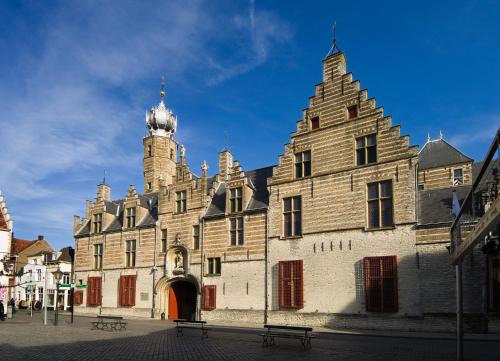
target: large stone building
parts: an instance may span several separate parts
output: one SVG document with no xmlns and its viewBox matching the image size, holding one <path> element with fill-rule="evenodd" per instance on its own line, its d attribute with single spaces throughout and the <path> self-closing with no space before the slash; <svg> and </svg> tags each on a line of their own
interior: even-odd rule
<svg viewBox="0 0 500 361">
<path fill-rule="evenodd" d="M 184 149 L 174 139 L 178 119 L 165 107 L 162 90 L 160 104 L 147 113 L 148 136 L 144 138 L 144 187 L 142 195 L 132 185 L 124 198 L 112 201 L 108 184 L 99 184 L 95 202 L 88 201 L 84 218 L 75 217 L 74 228 L 76 247 L 75 271 L 77 283 L 83 287 L 76 295 L 77 312 L 134 315 L 175 318 L 323 325 L 335 327 L 450 330 L 453 326 L 454 298 L 454 277 L 446 247 L 449 243 L 452 190 L 463 197 L 474 176 L 474 162 L 441 139 L 427 142 L 420 152 L 391 120 L 346 69 L 346 56 L 335 48 L 323 61 L 323 77 L 312 97 L 276 166 L 246 171 L 226 148 L 220 152 L 217 175 L 209 176 L 206 163 L 201 166 L 201 176 L 195 175 L 189 168 Z M 466 308 L 472 329 L 495 308 L 477 307 L 477 297 L 487 299 L 485 257 L 478 253 L 466 271 Z"/>
</svg>

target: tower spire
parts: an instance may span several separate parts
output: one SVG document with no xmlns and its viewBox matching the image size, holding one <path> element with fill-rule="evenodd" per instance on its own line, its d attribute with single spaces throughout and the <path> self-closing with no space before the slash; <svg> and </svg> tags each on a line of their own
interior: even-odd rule
<svg viewBox="0 0 500 361">
<path fill-rule="evenodd" d="M 327 57 L 333 55 L 333 54 L 341 52 L 340 48 L 338 47 L 336 37 L 336 21 L 334 21 L 333 26 L 333 39 L 332 46 L 327 55 Z"/>
<path fill-rule="evenodd" d="M 160 97 L 162 98 L 164 97 L 166 93 L 164 88 L 165 84 L 165 76 L 163 75 L 161 75 L 160 80 L 161 87 L 160 92 Z"/>
</svg>

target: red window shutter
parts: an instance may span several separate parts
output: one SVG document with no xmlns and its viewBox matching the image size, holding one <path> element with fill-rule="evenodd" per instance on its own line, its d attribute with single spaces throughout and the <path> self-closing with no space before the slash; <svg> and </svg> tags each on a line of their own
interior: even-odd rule
<svg viewBox="0 0 500 361">
<path fill-rule="evenodd" d="M 74 301 L 73 301 L 75 305 L 81 305 L 83 302 L 83 291 L 74 291 Z"/>
<path fill-rule="evenodd" d="M 136 284 L 136 276 L 134 275 L 128 277 L 128 306 L 135 306 L 135 302 Z"/>
<path fill-rule="evenodd" d="M 303 293 L 303 260 L 298 260 L 293 262 L 294 270 L 293 274 L 294 280 L 294 307 L 299 309 L 303 307 L 304 300 Z"/>
<path fill-rule="evenodd" d="M 98 292 L 96 292 L 96 299 L 95 303 L 96 305 L 100 305 L 101 304 L 102 294 L 102 281 L 101 277 L 97 277 L 95 283 L 96 281 Z"/>
<path fill-rule="evenodd" d="M 202 309 L 205 310 L 212 310 L 216 308 L 216 286 L 214 285 L 207 285 L 202 287 Z"/>
<path fill-rule="evenodd" d="M 97 304 L 97 299 L 96 295 L 97 291 L 97 287 L 96 282 L 98 278 L 96 277 L 89 277 L 87 283 L 87 305 L 92 306 L 98 305 Z"/>
<path fill-rule="evenodd" d="M 365 288 L 366 310 L 373 312 L 398 312 L 398 291 L 397 268 L 397 256 L 384 256 L 382 257 L 366 257 L 364 260 L 364 278 Z"/>
<path fill-rule="evenodd" d="M 119 288 L 118 286 L 119 292 L 119 304 L 120 306 L 124 306 L 125 305 L 124 296 L 125 281 L 124 276 L 120 276 L 119 281 Z"/>
</svg>

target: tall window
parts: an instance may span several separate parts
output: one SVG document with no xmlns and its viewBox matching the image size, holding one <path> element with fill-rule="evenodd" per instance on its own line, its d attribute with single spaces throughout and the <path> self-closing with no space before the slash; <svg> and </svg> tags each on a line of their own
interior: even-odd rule
<svg viewBox="0 0 500 361">
<path fill-rule="evenodd" d="M 101 269 L 103 264 L 102 262 L 103 252 L 103 245 L 102 243 L 100 244 L 94 244 L 94 263 L 93 268 L 96 269 Z"/>
<path fill-rule="evenodd" d="M 187 211 L 187 191 L 181 191 L 176 193 L 176 205 L 177 213 L 183 213 Z"/>
<path fill-rule="evenodd" d="M 221 273 L 221 258 L 219 257 L 211 257 L 213 258 L 208 258 L 208 274 L 211 275 L 220 275 Z"/>
<path fill-rule="evenodd" d="M 126 216 L 127 224 L 127 228 L 131 228 L 135 227 L 136 223 L 136 209 L 135 207 L 131 207 L 126 209 Z"/>
<path fill-rule="evenodd" d="M 168 234 L 167 230 L 162 230 L 161 233 L 161 252 L 164 253 L 166 252 L 167 248 L 167 244 Z"/>
<path fill-rule="evenodd" d="M 397 269 L 397 260 L 396 256 L 384 256 L 382 257 L 364 257 L 364 275 L 366 306 L 366 310 L 374 312 L 398 312 L 398 292 Z"/>
<path fill-rule="evenodd" d="M 36 281 L 42 281 L 42 278 L 41 269 L 39 269 L 37 270 Z"/>
<path fill-rule="evenodd" d="M 136 282 L 136 275 L 131 275 L 129 276 L 120 276 L 119 283 L 119 302 L 120 306 L 135 306 Z"/>
<path fill-rule="evenodd" d="M 66 273 L 64 275 L 63 273 L 62 282 L 64 284 L 70 284 L 70 274 Z"/>
<path fill-rule="evenodd" d="M 244 236 L 243 221 L 243 217 L 238 217 L 234 218 L 231 218 L 230 221 L 231 228 L 230 229 L 231 241 L 231 245 L 234 246 L 239 245 L 243 245 L 244 243 Z"/>
<path fill-rule="evenodd" d="M 101 304 L 101 300 L 102 282 L 101 277 L 89 277 L 87 283 L 87 305 L 90 306 L 97 306 Z"/>
<path fill-rule="evenodd" d="M 364 136 L 356 139 L 356 157 L 358 166 L 367 164 L 376 163 L 377 161 L 377 156 L 376 135 L 374 134 L 366 136 Z"/>
<path fill-rule="evenodd" d="M 284 226 L 284 237 L 300 236 L 302 234 L 301 211 L 301 196 L 296 197 L 284 198 L 284 208 L 283 218 Z"/>
<path fill-rule="evenodd" d="M 230 190 L 230 208 L 231 212 L 238 212 L 242 211 L 242 189 L 240 186 L 239 188 L 235 188 Z"/>
<path fill-rule="evenodd" d="M 284 308 L 291 308 L 298 309 L 303 308 L 303 260 L 297 260 L 295 261 L 280 261 L 278 265 L 279 273 L 279 307 Z"/>
<path fill-rule="evenodd" d="M 98 233 L 102 231 L 102 213 L 98 213 L 93 215 L 93 231 L 94 233 Z"/>
<path fill-rule="evenodd" d="M 297 153 L 295 155 L 295 177 L 298 178 L 307 177 L 311 175 L 311 151 L 307 151 L 303 152 Z"/>
<path fill-rule="evenodd" d="M 193 225 L 193 247 L 196 251 L 197 250 L 200 248 L 200 227 L 199 225 L 195 225 L 194 227 Z"/>
<path fill-rule="evenodd" d="M 463 172 L 462 168 L 458 168 L 453 170 L 453 184 L 454 186 L 458 186 L 463 185 Z"/>
<path fill-rule="evenodd" d="M 136 255 L 136 241 L 134 240 L 127 240 L 126 243 L 126 267 L 135 267 Z"/>
<path fill-rule="evenodd" d="M 392 181 L 388 181 L 385 181 L 367 184 L 367 189 L 368 197 L 367 201 L 368 205 L 368 228 L 392 227 L 394 223 L 393 218 L 393 204 L 392 185 Z"/>
</svg>

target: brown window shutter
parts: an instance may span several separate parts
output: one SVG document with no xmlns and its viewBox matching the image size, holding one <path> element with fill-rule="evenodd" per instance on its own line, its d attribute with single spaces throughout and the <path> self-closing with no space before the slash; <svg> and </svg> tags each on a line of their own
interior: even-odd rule
<svg viewBox="0 0 500 361">
<path fill-rule="evenodd" d="M 129 278 L 128 287 L 129 285 L 128 294 L 129 298 L 128 299 L 128 305 L 131 306 L 135 306 L 135 302 L 136 284 L 136 280 L 137 276 L 133 275 L 135 276 L 130 276 Z"/>
<path fill-rule="evenodd" d="M 304 301 L 303 292 L 303 260 L 296 260 L 298 261 L 294 261 L 294 307 L 297 308 L 303 308 Z"/>
<path fill-rule="evenodd" d="M 285 303 L 285 285 L 284 274 L 285 262 L 281 261 L 278 263 L 279 273 L 279 307 L 287 307 Z"/>
<path fill-rule="evenodd" d="M 97 287 L 97 291 L 95 294 L 96 298 L 95 301 L 95 305 L 100 305 L 101 303 L 102 290 L 102 286 L 101 277 L 96 277 L 95 282 Z"/>
<path fill-rule="evenodd" d="M 125 281 L 124 276 L 120 276 L 119 281 L 119 304 L 120 306 L 124 306 L 125 302 L 124 301 L 124 295 Z"/>
<path fill-rule="evenodd" d="M 209 287 L 211 288 L 209 289 L 210 293 L 210 308 L 213 309 L 211 310 L 216 309 L 216 286 L 214 285 Z"/>
<path fill-rule="evenodd" d="M 203 310 L 207 310 L 209 305 L 209 297 L 208 290 L 207 286 L 203 286 L 202 291 L 202 308 Z"/>
<path fill-rule="evenodd" d="M 83 302 L 83 291 L 75 291 L 74 294 L 74 299 L 73 303 L 76 305 L 81 305 Z"/>
<path fill-rule="evenodd" d="M 212 310 L 216 308 L 216 286 L 214 285 L 207 285 L 202 287 L 202 309 L 205 310 Z"/>
<path fill-rule="evenodd" d="M 382 257 L 368 257 L 364 258 L 364 275 L 366 306 L 366 310 L 373 312 L 398 312 L 398 291 L 397 268 L 397 256 L 384 256 Z"/>
</svg>

